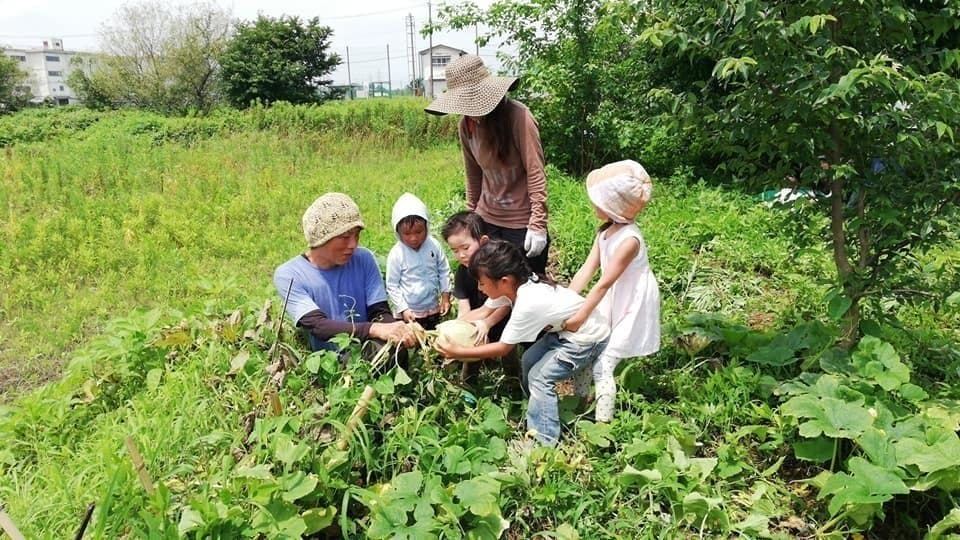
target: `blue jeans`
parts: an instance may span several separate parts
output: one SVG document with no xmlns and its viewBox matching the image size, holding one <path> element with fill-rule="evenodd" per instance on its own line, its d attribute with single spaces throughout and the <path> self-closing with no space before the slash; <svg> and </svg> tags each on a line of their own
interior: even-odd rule
<svg viewBox="0 0 960 540">
<path fill-rule="evenodd" d="M 555 385 L 569 378 L 583 369 L 589 369 L 606 346 L 607 340 L 587 345 L 582 345 L 559 337 L 558 333 L 549 332 L 526 350 L 521 359 L 521 368 L 523 385 L 529 396 L 527 412 L 527 430 L 535 429 L 537 441 L 547 446 L 555 446 L 560 435 L 560 425 L 558 401 Z"/>
</svg>

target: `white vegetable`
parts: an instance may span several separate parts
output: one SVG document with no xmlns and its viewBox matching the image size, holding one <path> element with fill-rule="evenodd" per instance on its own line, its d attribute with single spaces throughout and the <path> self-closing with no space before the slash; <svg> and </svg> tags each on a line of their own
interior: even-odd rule
<svg viewBox="0 0 960 540">
<path fill-rule="evenodd" d="M 487 341 L 484 339 L 479 343 L 477 341 L 477 328 L 469 322 L 459 319 L 453 319 L 441 323 L 436 327 L 437 341 L 441 340 L 464 347 L 474 347 Z M 466 361 L 472 359 L 462 359 Z"/>
</svg>

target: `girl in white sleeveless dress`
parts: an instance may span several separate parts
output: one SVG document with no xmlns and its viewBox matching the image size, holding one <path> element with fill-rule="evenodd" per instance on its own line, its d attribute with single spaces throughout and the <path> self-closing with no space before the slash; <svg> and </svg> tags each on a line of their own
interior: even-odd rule
<svg viewBox="0 0 960 540">
<path fill-rule="evenodd" d="M 616 391 L 614 370 L 622 359 L 653 354 L 660 348 L 660 296 L 657 281 L 650 267 L 643 237 L 635 222 L 636 216 L 648 203 L 652 194 L 652 184 L 648 175 L 641 165 L 631 159 L 607 165 L 590 173 L 586 181 L 588 195 L 594 206 L 597 217 L 605 222 L 597 234 L 590 255 L 573 279 L 569 288 L 580 294 L 598 269 L 602 270 L 599 280 L 589 292 L 581 309 L 563 323 L 562 328 L 575 331 L 595 308 L 610 321 L 611 333 L 608 344 L 594 364 L 592 374 L 596 384 L 596 421 L 607 422 L 613 419 Z M 586 395 L 590 382 L 590 370 L 583 370 L 575 384 L 577 395 Z"/>
</svg>

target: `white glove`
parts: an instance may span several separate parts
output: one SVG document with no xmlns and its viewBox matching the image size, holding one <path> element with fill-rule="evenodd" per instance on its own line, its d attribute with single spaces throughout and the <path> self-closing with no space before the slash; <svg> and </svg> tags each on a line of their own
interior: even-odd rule
<svg viewBox="0 0 960 540">
<path fill-rule="evenodd" d="M 547 237 L 546 233 L 536 231 L 528 228 L 527 230 L 524 242 L 524 248 L 526 251 L 526 255 L 529 259 L 537 256 L 543 251 L 547 244 Z"/>
</svg>

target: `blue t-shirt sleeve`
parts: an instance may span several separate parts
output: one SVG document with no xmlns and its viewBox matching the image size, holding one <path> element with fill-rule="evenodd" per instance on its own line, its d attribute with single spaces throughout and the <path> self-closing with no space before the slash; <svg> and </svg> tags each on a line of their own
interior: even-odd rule
<svg viewBox="0 0 960 540">
<path fill-rule="evenodd" d="M 282 303 L 286 300 L 286 312 L 294 323 L 298 323 L 303 315 L 320 308 L 313 300 L 308 292 L 302 279 L 298 279 L 298 274 L 294 267 L 295 261 L 291 261 L 277 268 L 274 274 L 274 284 Z"/>
<path fill-rule="evenodd" d="M 363 266 L 365 281 L 366 305 L 369 306 L 381 302 L 387 301 L 387 296 L 382 275 L 374 257 L 372 253 L 366 250 L 362 253 L 364 257 Z"/>
</svg>

